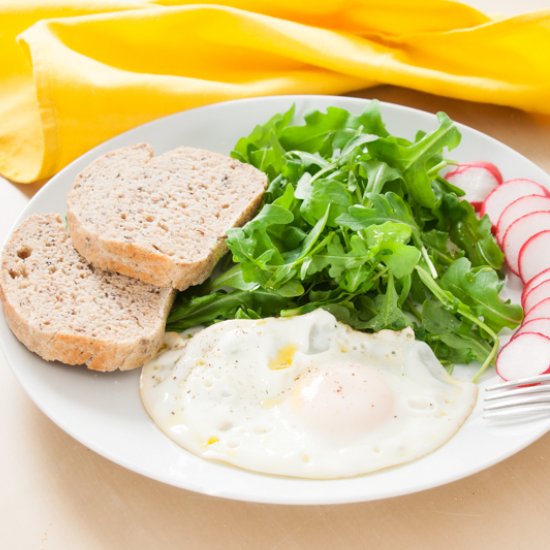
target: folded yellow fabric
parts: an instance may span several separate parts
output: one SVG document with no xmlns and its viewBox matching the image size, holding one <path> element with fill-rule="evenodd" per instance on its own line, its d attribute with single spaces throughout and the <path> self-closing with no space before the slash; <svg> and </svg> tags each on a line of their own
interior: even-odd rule
<svg viewBox="0 0 550 550">
<path fill-rule="evenodd" d="M 192 107 L 233 98 L 290 93 L 343 93 L 379 83 L 388 83 L 453 97 L 508 105 L 550 114 L 550 10 L 495 21 L 468 6 L 443 0 L 241 0 L 194 3 L 182 1 L 78 0 L 0 0 L 0 174 L 16 182 L 29 182 L 48 177 L 94 145 L 129 128 L 157 117 Z"/>
</svg>

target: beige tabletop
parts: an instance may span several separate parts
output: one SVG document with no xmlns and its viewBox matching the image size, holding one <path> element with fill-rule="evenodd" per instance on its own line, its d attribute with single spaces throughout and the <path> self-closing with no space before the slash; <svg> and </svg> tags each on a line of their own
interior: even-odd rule
<svg viewBox="0 0 550 550">
<path fill-rule="evenodd" d="M 465 479 L 428 491 L 387 500 L 350 505 L 293 507 L 244 503 L 214 498 L 167 486 L 124 469 L 99 456 L 68 436 L 40 412 L 17 383 L 4 358 L 0 356 L 0 549 L 83 550 L 138 549 L 227 549 L 255 548 L 286 549 L 313 548 L 424 549 L 547 549 L 550 539 L 550 439 L 548 434 L 528 448 L 498 465 Z M 504 142 L 550 172 L 550 117 L 535 116 L 508 108 L 468 103 L 390 87 L 378 87 L 354 95 L 377 98 L 431 111 L 444 110 L 455 120 L 472 126 Z M 4 239 L 10 225 L 37 188 L 0 183 L 0 239 Z"/>
</svg>

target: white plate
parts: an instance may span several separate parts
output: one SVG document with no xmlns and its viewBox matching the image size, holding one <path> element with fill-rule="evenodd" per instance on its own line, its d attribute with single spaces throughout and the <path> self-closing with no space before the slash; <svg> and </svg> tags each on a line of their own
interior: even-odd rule
<svg viewBox="0 0 550 550">
<path fill-rule="evenodd" d="M 0 340 L 8 361 L 20 383 L 37 406 L 60 427 L 83 444 L 116 463 L 141 474 L 175 486 L 210 495 L 249 501 L 292 504 L 322 504 L 364 501 L 402 495 L 448 483 L 486 468 L 521 450 L 550 429 L 550 418 L 534 421 L 503 424 L 491 423 L 481 418 L 480 403 L 458 434 L 446 445 L 424 458 L 408 464 L 361 477 L 338 480 L 301 480 L 260 475 L 199 459 L 177 446 L 157 429 L 142 408 L 138 391 L 139 371 L 110 374 L 98 374 L 79 368 L 47 363 L 25 349 L 14 337 L 0 315 Z M 309 110 L 337 106 L 358 114 L 365 106 L 365 99 L 321 96 L 283 96 L 227 102 L 172 115 L 137 128 L 118 136 L 88 152 L 57 175 L 35 196 L 21 215 L 20 220 L 34 213 L 65 212 L 65 198 L 75 174 L 96 157 L 114 148 L 142 141 L 150 142 L 158 153 L 186 144 L 228 154 L 239 137 L 248 135 L 254 126 L 295 104 L 298 117 Z M 550 177 L 534 164 L 505 145 L 468 127 L 460 126 L 463 137 L 462 145 L 451 154 L 458 160 L 488 160 L 499 166 L 506 178 L 519 177 L 532 178 L 550 187 Z M 382 103 L 383 116 L 391 132 L 411 139 L 418 129 L 431 130 L 437 125 L 434 115 L 405 107 Z M 517 299 L 519 286 L 516 279 L 507 285 L 509 293 Z M 496 377 L 492 373 L 481 384 L 481 394 L 484 386 Z M 466 368 L 461 374 L 473 372 Z"/>
</svg>

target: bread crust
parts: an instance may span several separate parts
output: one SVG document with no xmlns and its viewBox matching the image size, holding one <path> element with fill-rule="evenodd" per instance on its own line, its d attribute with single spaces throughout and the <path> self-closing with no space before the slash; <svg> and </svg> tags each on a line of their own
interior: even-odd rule
<svg viewBox="0 0 550 550">
<path fill-rule="evenodd" d="M 218 261 L 226 252 L 226 230 L 243 224 L 253 216 L 260 204 L 267 184 L 267 177 L 255 168 L 220 154 L 184 147 L 154 157 L 152 148 L 146 144 L 138 144 L 111 152 L 97 159 L 77 176 L 67 199 L 67 216 L 71 238 L 74 246 L 91 264 L 104 270 L 110 270 L 161 287 L 168 287 L 182 290 L 203 282 L 211 273 Z M 89 213 L 87 208 L 98 194 L 109 195 L 103 199 L 107 206 L 98 211 Z M 165 215 L 161 230 L 146 223 L 138 228 L 137 223 L 149 218 L 156 219 Z M 166 205 L 158 208 L 152 204 L 161 188 Z M 130 213 L 120 212 L 121 206 L 116 200 L 117 194 L 123 195 Z M 201 172 L 206 183 L 196 195 L 188 196 L 200 182 Z M 228 196 L 216 202 L 216 192 L 223 192 L 226 183 Z M 185 212 L 175 205 L 187 201 Z M 144 228 L 148 231 L 147 240 L 139 230 Z M 186 214 L 190 209 L 194 209 L 195 218 Z M 170 171 L 170 161 L 178 169 Z M 141 207 L 133 203 L 141 200 Z M 151 203 L 149 210 L 147 205 L 148 197 Z M 177 216 L 189 216 L 180 220 Z M 228 203 L 228 197 L 235 200 Z"/>
<path fill-rule="evenodd" d="M 86 365 L 90 370 L 100 371 L 129 370 L 139 367 L 154 356 L 162 344 L 166 319 L 176 293 L 168 289 L 157 289 L 121 276 L 91 270 L 71 246 L 61 217 L 56 214 L 30 216 L 14 233 L 3 250 L 0 283 L 0 297 L 8 325 L 14 334 L 27 348 L 47 361 L 58 361 L 70 365 Z M 150 319 L 146 315 L 133 319 L 129 315 L 116 315 L 117 307 L 108 302 L 123 298 L 126 283 L 133 300 L 143 300 L 143 310 L 147 311 L 146 300 L 151 302 Z M 58 267 L 54 272 L 49 259 L 60 253 L 71 271 L 85 275 L 88 283 L 71 280 Z M 87 318 L 82 319 L 80 312 L 71 318 L 73 325 L 68 325 L 64 316 L 74 308 L 83 307 L 89 287 L 85 287 L 92 279 L 97 294 L 85 309 Z M 98 329 L 102 323 L 109 326 L 113 336 L 108 338 L 106 332 Z M 22 258 L 21 250 L 31 249 L 32 242 L 32 254 L 27 258 Z M 40 248 L 49 239 L 53 244 L 51 249 Z M 70 288 L 70 292 L 61 293 L 63 284 Z M 43 239 L 35 234 L 43 230 Z M 94 305 L 104 310 L 93 310 Z"/>
</svg>

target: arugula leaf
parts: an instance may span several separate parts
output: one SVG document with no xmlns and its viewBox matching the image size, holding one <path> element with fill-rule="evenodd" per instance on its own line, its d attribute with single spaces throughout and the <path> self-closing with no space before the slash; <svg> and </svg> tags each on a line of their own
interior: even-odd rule
<svg viewBox="0 0 550 550">
<path fill-rule="evenodd" d="M 273 293 L 262 290 L 257 290 L 253 292 L 243 291 L 234 291 L 229 293 L 220 291 L 200 296 L 190 297 L 184 293 L 180 294 L 176 303 L 167 320 L 167 330 L 174 331 L 182 331 L 191 327 L 203 324 L 210 324 L 215 321 L 236 317 L 238 311 L 254 311 L 261 318 L 275 315 L 282 309 L 288 307 L 289 302 L 285 298 Z"/>
<path fill-rule="evenodd" d="M 298 150 L 313 153 L 317 152 L 324 156 L 332 157 L 333 149 L 333 140 L 336 132 L 347 128 L 347 122 L 349 118 L 349 113 L 342 109 L 334 107 L 329 107 L 326 113 L 315 111 L 305 116 L 305 126 L 290 126 L 285 128 L 282 132 L 280 137 L 282 146 L 287 150 Z"/>
<path fill-rule="evenodd" d="M 403 313 L 398 304 L 398 296 L 395 289 L 393 276 L 389 275 L 385 293 L 377 295 L 374 300 L 374 309 L 378 312 L 368 322 L 363 324 L 362 328 L 367 328 L 376 331 L 386 328 L 400 330 L 411 325 L 410 319 Z"/>
<path fill-rule="evenodd" d="M 469 363 L 473 361 L 483 362 L 492 349 L 483 338 L 477 332 L 473 332 L 471 324 L 460 319 L 444 308 L 441 303 L 433 299 L 428 299 L 423 303 L 421 315 L 424 332 L 421 337 L 433 347 L 438 347 L 440 359 L 442 355 L 446 362 L 457 363 Z"/>
<path fill-rule="evenodd" d="M 238 141 L 231 155 L 266 172 L 269 182 L 262 205 L 255 217 L 242 227 L 229 230 L 226 238 L 230 253 L 215 277 L 179 295 L 167 323 L 172 331 L 231 318 L 256 318 L 274 315 L 297 315 L 321 307 L 358 330 L 400 329 L 412 325 L 418 338 L 425 340 L 444 364 L 477 361 L 483 363 L 478 375 L 493 362 L 498 346 L 497 333 L 504 327 L 514 328 L 522 319 L 521 308 L 501 300 L 503 254 L 492 236 L 488 218 L 479 219 L 470 204 L 459 198 L 464 193 L 438 175 L 447 162 L 443 155 L 460 143 L 460 133 L 444 113 L 437 113 L 438 127 L 430 132 L 418 131 L 413 141 L 389 134 L 383 122 L 377 102 L 372 101 L 359 116 L 335 107 L 307 114 L 303 124 L 293 124 L 294 108 L 275 116 Z"/>
<path fill-rule="evenodd" d="M 463 302 L 469 305 L 476 315 L 483 318 L 485 323 L 497 333 L 504 327 L 513 328 L 521 322 L 523 317 L 522 309 L 519 305 L 515 305 L 502 301 L 499 296 L 503 283 L 499 280 L 495 271 L 486 266 L 471 268 L 471 262 L 466 258 L 461 258 L 452 263 L 441 279 L 440 283 L 443 288 L 451 292 Z"/>
<path fill-rule="evenodd" d="M 371 285 L 371 278 L 374 267 L 372 263 L 373 255 L 367 248 L 364 241 L 356 235 L 352 235 L 349 240 L 349 244 L 345 247 L 338 235 L 333 235 L 323 251 L 309 258 L 302 278 L 306 279 L 325 270 L 329 278 L 336 282 L 337 286 L 343 290 L 352 293 L 357 292 L 360 287 L 365 292 Z"/>
<path fill-rule="evenodd" d="M 430 169 L 441 161 L 441 153 L 444 147 L 450 150 L 457 146 L 460 141 L 460 134 L 448 116 L 443 113 L 436 113 L 440 124 L 439 128 L 433 132 L 422 135 L 418 141 L 411 143 L 392 136 L 372 142 L 367 145 L 369 152 L 373 157 L 384 161 L 402 170 L 403 176 L 407 190 L 415 201 L 424 207 L 435 208 L 437 201 L 431 185 L 437 174 L 430 175 Z"/>
<path fill-rule="evenodd" d="M 367 193 L 378 194 L 382 192 L 386 183 L 401 179 L 403 174 L 398 170 L 390 166 L 385 162 L 377 160 L 367 160 L 362 163 L 362 167 L 366 174 L 367 183 L 365 187 L 365 199 Z"/>
<path fill-rule="evenodd" d="M 414 232 L 418 229 L 416 222 L 408 206 L 402 198 L 392 192 L 388 192 L 384 194 L 367 193 L 367 199 L 371 206 L 355 205 L 350 206 L 347 213 L 342 214 L 337 218 L 336 222 L 345 227 L 358 231 L 366 228 L 374 224 L 382 224 L 388 222 L 400 222 L 409 225 Z"/>
<path fill-rule="evenodd" d="M 396 278 L 402 278 L 411 274 L 418 263 L 422 254 L 416 247 L 405 245 L 411 239 L 412 231 L 409 225 L 403 223 L 389 222 L 384 223 L 368 226 L 364 231 L 365 239 L 371 252 L 372 253 L 379 256 L 381 262 L 385 264 Z"/>
<path fill-rule="evenodd" d="M 256 126 L 250 135 L 239 140 L 235 146 L 232 155 L 243 162 L 248 162 L 266 173 L 270 179 L 274 178 L 278 173 L 285 170 L 286 160 L 285 151 L 279 142 L 278 136 L 284 128 L 288 127 L 293 118 L 295 109 L 292 106 L 287 112 L 275 115 L 265 124 Z"/>
<path fill-rule="evenodd" d="M 504 256 L 491 232 L 491 222 L 487 216 L 478 218 L 473 208 L 468 202 L 460 200 L 452 193 L 444 193 L 442 199 L 439 226 L 448 232 L 452 240 L 460 249 L 464 250 L 467 256 L 475 266 L 487 265 L 495 269 L 499 269 L 503 266 Z"/>
<path fill-rule="evenodd" d="M 456 332 L 459 328 L 462 322 L 456 316 L 443 307 L 440 302 L 432 298 L 426 299 L 422 305 L 422 324 L 425 330 L 430 333 L 439 336 Z"/>
<path fill-rule="evenodd" d="M 327 204 L 330 204 L 330 213 L 327 222 L 328 227 L 337 227 L 336 218 L 341 214 L 347 211 L 354 201 L 346 186 L 342 183 L 330 180 L 318 179 L 312 186 L 309 195 L 304 199 L 300 208 L 300 212 L 305 221 L 312 226 L 324 215 L 327 208 Z"/>
</svg>

